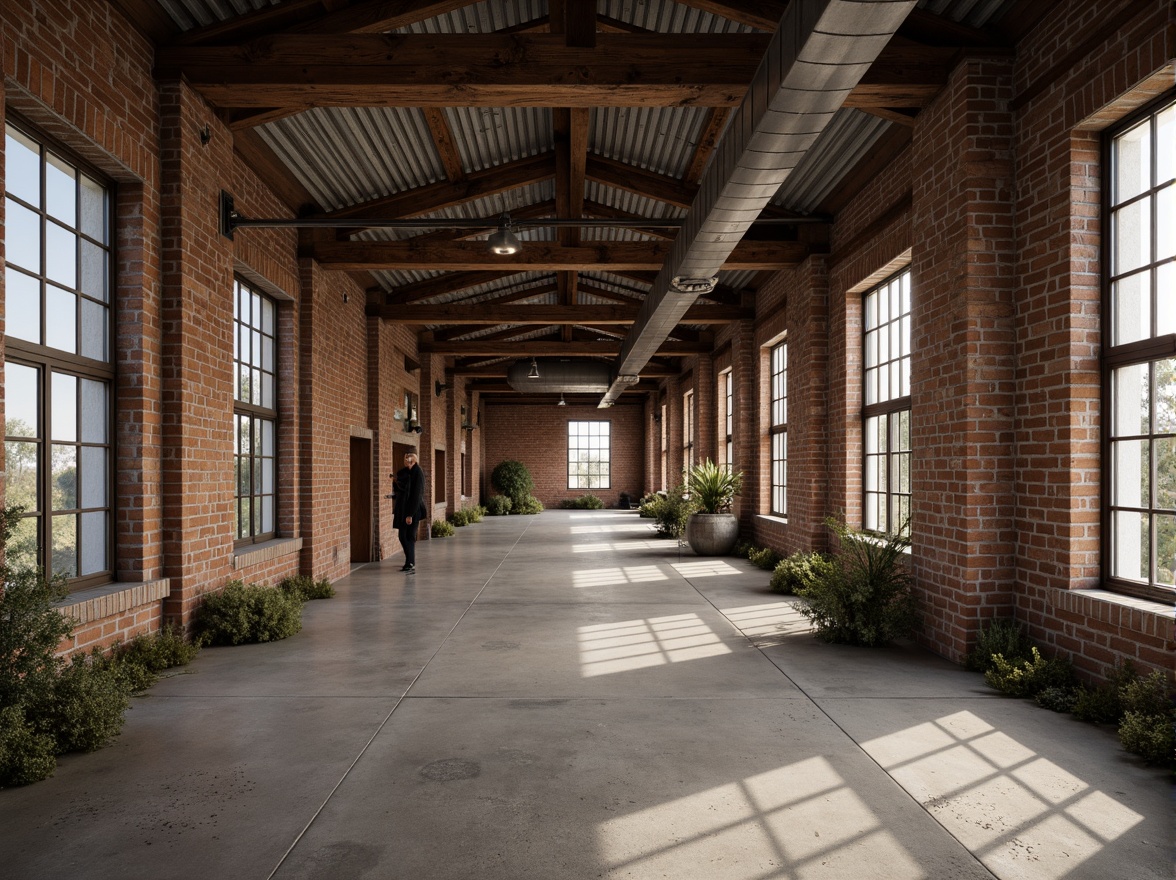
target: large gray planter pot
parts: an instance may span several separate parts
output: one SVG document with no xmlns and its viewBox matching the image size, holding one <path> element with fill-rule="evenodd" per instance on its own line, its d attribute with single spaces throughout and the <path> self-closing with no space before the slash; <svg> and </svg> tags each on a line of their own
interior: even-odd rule
<svg viewBox="0 0 1176 880">
<path fill-rule="evenodd" d="M 739 522 L 733 513 L 708 514 L 696 513 L 689 517 L 686 528 L 686 537 L 689 544 L 698 556 L 722 556 L 730 554 L 738 541 Z"/>
</svg>

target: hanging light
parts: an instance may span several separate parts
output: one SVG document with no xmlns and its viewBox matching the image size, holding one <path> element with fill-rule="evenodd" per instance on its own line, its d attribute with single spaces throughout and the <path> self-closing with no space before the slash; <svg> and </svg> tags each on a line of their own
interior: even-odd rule
<svg viewBox="0 0 1176 880">
<path fill-rule="evenodd" d="M 562 392 L 561 391 L 561 396 L 559 401 L 557 405 L 562 407 L 567 405 Z"/>
<path fill-rule="evenodd" d="M 531 367 L 528 376 L 529 379 L 536 379 L 540 378 L 538 369 L 537 362 L 533 356 Z"/>
<path fill-rule="evenodd" d="M 513 255 L 521 249 L 521 243 L 512 231 L 512 225 L 508 214 L 504 214 L 497 231 L 491 234 L 487 240 L 490 251 L 497 255 Z"/>
</svg>

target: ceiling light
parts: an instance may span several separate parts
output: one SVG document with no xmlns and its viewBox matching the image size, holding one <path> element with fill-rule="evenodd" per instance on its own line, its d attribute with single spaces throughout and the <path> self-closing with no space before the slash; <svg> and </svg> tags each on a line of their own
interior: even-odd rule
<svg viewBox="0 0 1176 880">
<path fill-rule="evenodd" d="M 559 401 L 557 405 L 560 406 L 565 406 L 567 405 L 562 392 L 561 391 L 561 396 Z"/>
<path fill-rule="evenodd" d="M 530 370 L 528 377 L 530 379 L 539 379 L 539 374 L 538 367 L 535 358 L 532 358 L 532 362 Z"/>
<path fill-rule="evenodd" d="M 521 242 L 513 233 L 509 215 L 504 215 L 497 231 L 491 234 L 487 240 L 490 251 L 497 255 L 513 255 L 521 249 Z"/>
</svg>

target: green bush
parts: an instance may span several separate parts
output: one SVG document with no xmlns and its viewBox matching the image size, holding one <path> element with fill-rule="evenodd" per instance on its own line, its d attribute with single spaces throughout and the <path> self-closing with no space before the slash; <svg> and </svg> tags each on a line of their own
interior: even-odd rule
<svg viewBox="0 0 1176 880">
<path fill-rule="evenodd" d="M 331 583 L 325 579 L 316 580 L 310 575 L 297 575 L 285 578 L 277 584 L 278 589 L 289 594 L 298 596 L 303 602 L 331 598 L 335 596 L 335 591 Z"/>
<path fill-rule="evenodd" d="M 101 747 L 121 731 L 125 712 L 130 704 L 131 685 L 107 663 L 97 649 L 92 655 L 75 654 L 57 678 L 55 686 L 34 705 L 35 727 L 40 732 L 55 737 L 57 754 L 75 751 L 91 752 Z"/>
<path fill-rule="evenodd" d="M 586 494 L 574 499 L 565 499 L 560 502 L 560 507 L 564 509 L 578 509 L 593 510 L 604 509 L 605 505 L 603 501 L 596 496 L 590 494 Z"/>
<path fill-rule="evenodd" d="M 1133 663 L 1129 660 L 1109 672 L 1106 683 L 1093 688 L 1083 686 L 1079 688 L 1074 707 L 1071 711 L 1077 719 L 1098 724 L 1118 724 L 1126 711 L 1121 694 L 1122 688 L 1138 680 L 1138 675 Z"/>
<path fill-rule="evenodd" d="M 638 512 L 640 517 L 645 518 L 654 518 L 655 514 L 653 512 L 652 506 L 658 501 L 660 497 L 658 493 L 654 492 L 641 497 L 638 504 Z"/>
<path fill-rule="evenodd" d="M 301 631 L 301 614 L 303 603 L 301 596 L 284 590 L 256 585 L 246 585 L 240 581 L 232 581 L 219 593 L 210 594 L 204 598 L 195 618 L 195 628 L 199 645 L 233 645 L 281 640 Z"/>
<path fill-rule="evenodd" d="M 512 514 L 531 515 L 536 515 L 544 510 L 542 503 L 532 495 L 529 494 L 524 497 L 521 502 L 517 501 L 512 502 Z"/>
<path fill-rule="evenodd" d="M 56 743 L 53 736 L 38 732 L 27 718 L 23 706 L 3 704 L 0 708 L 0 788 L 28 785 L 51 776 L 56 766 Z"/>
<path fill-rule="evenodd" d="M 504 460 L 494 467 L 490 477 L 491 485 L 500 493 L 510 498 L 512 502 L 512 509 L 514 513 L 522 512 L 520 508 L 535 487 L 531 474 L 525 464 L 516 460 Z"/>
<path fill-rule="evenodd" d="M 434 520 L 431 527 L 431 534 L 433 538 L 449 537 L 454 535 L 456 531 L 454 525 L 447 521 L 443 520 Z"/>
<path fill-rule="evenodd" d="M 819 552 L 796 552 L 779 562 L 774 569 L 770 584 L 771 589 L 776 593 L 795 594 L 815 586 L 817 580 L 837 577 L 836 565 L 827 557 Z"/>
<path fill-rule="evenodd" d="M 1031 647 L 1029 659 L 1008 661 L 1000 654 L 993 655 L 991 668 L 984 674 L 986 683 L 1003 694 L 1019 697 L 1033 697 L 1049 688 L 1073 688 L 1073 672 L 1069 661 L 1061 658 L 1045 659 L 1036 647 Z"/>
<path fill-rule="evenodd" d="M 457 509 L 447 516 L 447 521 L 456 527 L 464 527 L 470 523 L 470 517 L 468 511 L 464 509 Z"/>
<path fill-rule="evenodd" d="M 642 507 L 643 515 L 647 515 L 643 512 L 648 510 L 648 516 L 654 519 L 655 530 L 660 537 L 679 538 L 684 534 L 688 518 L 697 509 L 696 505 L 685 497 L 685 485 L 679 485 L 665 493 L 659 493 L 649 502 Z"/>
<path fill-rule="evenodd" d="M 1073 711 L 1078 699 L 1078 691 L 1071 687 L 1048 687 L 1036 694 L 1035 700 L 1038 706 L 1057 712 L 1068 713 Z"/>
<path fill-rule="evenodd" d="M 126 644 L 116 644 L 105 662 L 128 683 L 132 692 L 144 691 L 158 680 L 160 673 L 170 668 L 187 665 L 199 653 L 199 644 L 188 642 L 177 627 L 168 626 L 152 634 L 140 634 Z"/>
<path fill-rule="evenodd" d="M 1144 678 L 1137 677 L 1121 685 L 1120 691 L 1122 704 L 1125 712 L 1134 712 L 1145 715 L 1161 715 L 1170 714 L 1173 710 L 1171 687 L 1163 673 L 1157 671 Z"/>
<path fill-rule="evenodd" d="M 1124 716 L 1118 730 L 1120 741 L 1124 748 L 1128 751 L 1142 756 L 1147 763 L 1166 765 L 1176 767 L 1176 716 L 1171 712 L 1165 715 L 1150 715 L 1134 711 L 1127 711 Z"/>
<path fill-rule="evenodd" d="M 487 501 L 486 510 L 488 515 L 495 516 L 501 516 L 509 514 L 512 506 L 512 502 L 510 498 L 504 495 L 491 496 Z"/>
<path fill-rule="evenodd" d="M 774 571 L 777 565 L 780 561 L 780 557 L 770 548 L 753 548 L 749 553 L 747 557 L 751 563 L 760 568 L 769 571 Z"/>
<path fill-rule="evenodd" d="M 487 513 L 487 508 L 481 505 L 468 508 L 469 519 L 471 523 L 476 523 L 481 522 Z"/>
<path fill-rule="evenodd" d="M 838 521 L 829 520 L 828 524 L 838 533 L 840 543 L 831 577 L 819 577 L 797 593 L 805 600 L 797 609 L 814 623 L 816 636 L 826 641 L 871 646 L 883 644 L 897 638 L 912 635 L 918 625 L 918 608 L 912 580 L 903 557 L 910 540 L 902 532 L 883 538 L 854 531 Z"/>
<path fill-rule="evenodd" d="M 982 629 L 976 645 L 969 654 L 966 661 L 966 668 L 974 671 L 985 672 L 992 668 L 993 656 L 998 654 L 1009 661 L 1017 661 L 1029 659 L 1032 646 L 1028 636 L 1021 624 L 1011 619 L 993 619 Z"/>
</svg>

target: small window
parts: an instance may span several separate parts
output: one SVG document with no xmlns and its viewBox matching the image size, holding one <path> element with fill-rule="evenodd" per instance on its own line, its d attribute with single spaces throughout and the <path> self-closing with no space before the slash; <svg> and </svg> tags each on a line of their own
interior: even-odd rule
<svg viewBox="0 0 1176 880">
<path fill-rule="evenodd" d="M 782 342 L 772 348 L 770 354 L 770 432 L 771 442 L 771 513 L 776 516 L 787 516 L 787 344 Z"/>
<path fill-rule="evenodd" d="M 568 489 L 610 489 L 610 421 L 568 421 Z"/>
<path fill-rule="evenodd" d="M 729 471 L 733 470 L 733 382 L 732 371 L 728 370 L 720 375 L 720 390 L 723 407 L 722 417 L 723 421 L 721 433 L 725 438 L 723 463 Z"/>
<path fill-rule="evenodd" d="M 695 422 L 694 409 L 694 394 L 692 390 L 685 392 L 683 399 L 683 466 L 688 473 L 694 464 L 694 426 Z"/>
<path fill-rule="evenodd" d="M 241 280 L 235 281 L 234 394 L 236 500 L 234 514 L 234 533 L 238 542 L 254 542 L 268 540 L 276 535 L 276 423 L 276 307 L 273 301 Z"/>
<path fill-rule="evenodd" d="M 864 301 L 864 414 L 863 436 L 864 458 L 864 498 L 863 525 L 866 530 L 886 534 L 908 530 L 911 507 L 911 447 L 910 344 L 911 276 L 909 270 L 904 270 L 866 293 Z"/>
</svg>

